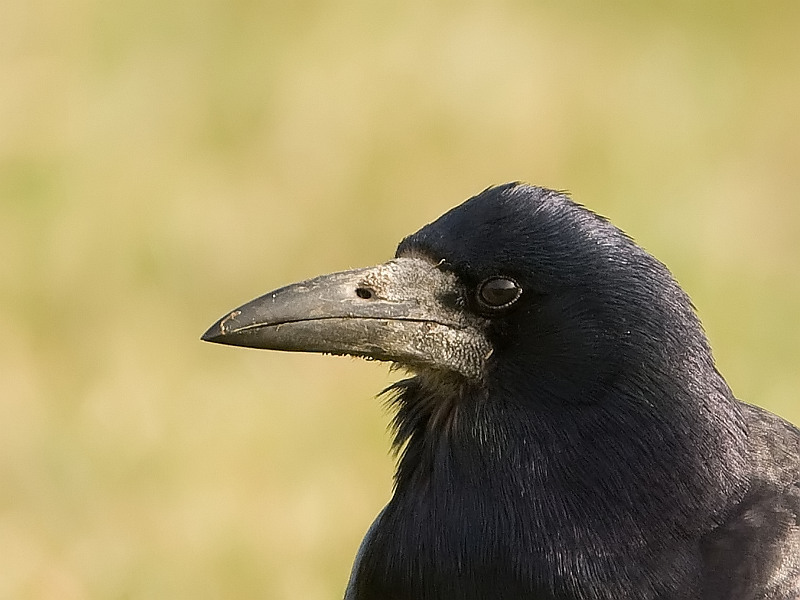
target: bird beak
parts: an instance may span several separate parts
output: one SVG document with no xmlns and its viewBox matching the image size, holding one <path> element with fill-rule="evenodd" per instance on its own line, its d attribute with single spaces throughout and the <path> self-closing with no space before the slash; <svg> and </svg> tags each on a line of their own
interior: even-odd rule
<svg viewBox="0 0 800 600">
<path fill-rule="evenodd" d="M 489 352 L 489 345 L 474 320 L 458 308 L 457 295 L 463 292 L 457 278 L 428 261 L 415 258 L 399 258 L 378 266 L 324 275 L 278 289 L 249 302 L 232 311 L 212 325 L 201 338 L 205 341 L 247 347 L 277 350 L 345 354 L 395 362 L 412 367 L 426 366 L 454 371 L 471 378 L 479 377 L 482 365 Z"/>
</svg>

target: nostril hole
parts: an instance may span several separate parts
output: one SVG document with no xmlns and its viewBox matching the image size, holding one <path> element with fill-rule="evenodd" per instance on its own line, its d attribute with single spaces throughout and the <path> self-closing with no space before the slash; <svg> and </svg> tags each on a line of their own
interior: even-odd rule
<svg viewBox="0 0 800 600">
<path fill-rule="evenodd" d="M 356 290 L 356 295 L 360 298 L 365 299 L 369 299 L 373 297 L 373 293 L 370 289 L 363 287 L 357 287 Z"/>
</svg>

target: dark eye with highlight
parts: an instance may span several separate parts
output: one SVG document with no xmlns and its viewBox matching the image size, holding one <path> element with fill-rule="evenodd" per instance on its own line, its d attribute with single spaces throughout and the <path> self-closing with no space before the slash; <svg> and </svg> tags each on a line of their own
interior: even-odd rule
<svg viewBox="0 0 800 600">
<path fill-rule="evenodd" d="M 500 309 L 508 307 L 518 300 L 522 293 L 522 289 L 520 285 L 512 279 L 505 277 L 496 276 L 489 278 L 482 282 L 478 288 L 477 298 L 479 302 L 484 308 L 493 309 Z"/>
</svg>

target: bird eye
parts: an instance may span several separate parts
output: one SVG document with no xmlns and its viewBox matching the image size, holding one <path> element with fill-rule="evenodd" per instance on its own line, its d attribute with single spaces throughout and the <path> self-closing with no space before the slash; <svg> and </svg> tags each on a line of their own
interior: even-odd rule
<svg viewBox="0 0 800 600">
<path fill-rule="evenodd" d="M 478 289 L 478 299 L 481 305 L 491 309 L 504 308 L 511 305 L 519 298 L 522 293 L 522 289 L 516 281 L 506 277 L 491 277 L 481 283 Z"/>
</svg>

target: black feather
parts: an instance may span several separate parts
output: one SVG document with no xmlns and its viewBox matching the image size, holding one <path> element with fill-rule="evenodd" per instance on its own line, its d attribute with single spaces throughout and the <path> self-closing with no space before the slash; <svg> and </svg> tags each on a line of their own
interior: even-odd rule
<svg viewBox="0 0 800 600">
<path fill-rule="evenodd" d="M 364 543 L 347 595 L 354 600 L 588 600 L 791 599 L 800 597 L 800 472 L 798 431 L 778 418 L 738 402 L 715 367 L 711 351 L 690 301 L 666 268 L 613 225 L 559 193 L 518 183 L 486 190 L 401 242 L 396 255 L 423 257 L 455 274 L 462 286 L 456 296 L 483 321 L 493 351 L 478 382 L 430 368 L 391 387 L 396 449 L 400 450 L 395 494 Z M 502 316 L 483 317 L 471 297 L 481 280 L 498 275 L 514 278 L 524 289 L 518 305 Z"/>
</svg>

